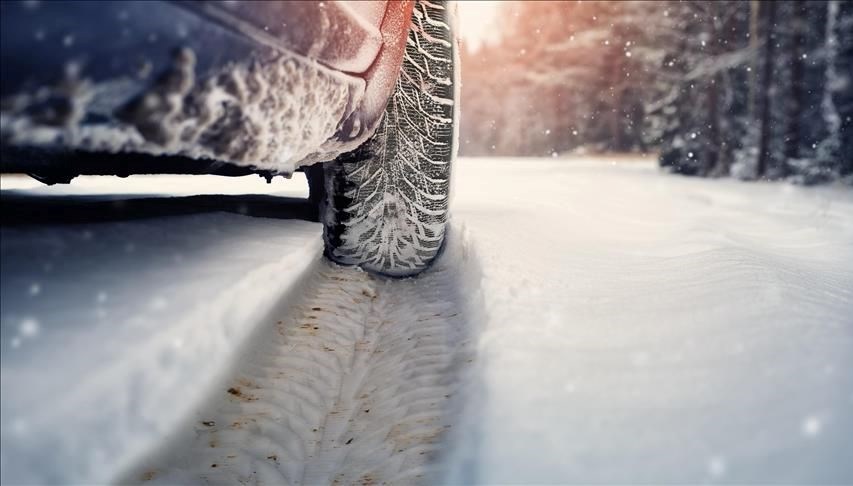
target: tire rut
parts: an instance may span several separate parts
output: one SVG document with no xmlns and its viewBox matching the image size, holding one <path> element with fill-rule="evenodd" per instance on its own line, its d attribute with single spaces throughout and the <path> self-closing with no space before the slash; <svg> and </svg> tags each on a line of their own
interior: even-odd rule
<svg viewBox="0 0 853 486">
<path fill-rule="evenodd" d="M 287 315 L 270 327 L 261 345 L 244 355 L 226 389 L 215 395 L 213 411 L 196 425 L 193 444 L 166 458 L 165 462 L 147 470 L 140 479 L 159 483 L 254 484 L 365 484 L 420 482 L 434 467 L 441 441 L 453 420 L 447 402 L 456 390 L 460 370 L 470 362 L 467 331 L 459 305 L 454 272 L 441 265 L 415 279 L 391 280 L 375 277 L 356 268 L 344 268 L 325 261 L 318 264 L 299 299 L 288 309 Z"/>
</svg>

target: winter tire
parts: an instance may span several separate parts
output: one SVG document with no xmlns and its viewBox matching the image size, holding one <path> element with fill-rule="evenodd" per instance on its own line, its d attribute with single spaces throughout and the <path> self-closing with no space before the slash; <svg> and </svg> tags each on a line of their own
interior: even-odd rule
<svg viewBox="0 0 853 486">
<path fill-rule="evenodd" d="M 444 3 L 419 0 L 414 7 L 402 66 L 393 94 L 388 102 L 382 119 L 374 135 L 358 149 L 339 157 L 325 166 L 326 202 L 323 211 L 325 252 L 328 258 L 340 264 L 357 265 L 371 272 L 398 277 L 414 275 L 427 268 L 440 252 L 446 235 L 452 159 L 455 155 L 454 123 L 456 116 L 457 67 L 455 62 L 456 48 L 448 6 Z"/>
</svg>

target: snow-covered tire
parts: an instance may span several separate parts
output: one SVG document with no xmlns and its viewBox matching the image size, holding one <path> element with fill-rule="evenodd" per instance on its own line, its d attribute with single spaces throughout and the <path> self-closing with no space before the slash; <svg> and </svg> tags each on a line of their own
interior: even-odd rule
<svg viewBox="0 0 853 486">
<path fill-rule="evenodd" d="M 446 233 L 452 160 L 455 155 L 454 123 L 456 116 L 455 90 L 457 81 L 456 48 L 448 6 L 442 2 L 419 0 L 414 6 L 401 72 L 380 124 L 372 137 L 358 149 L 327 164 L 325 170 L 327 199 L 323 210 L 325 253 L 333 261 L 347 265 L 357 265 L 371 272 L 398 277 L 416 274 L 428 267 L 441 250 Z"/>
</svg>

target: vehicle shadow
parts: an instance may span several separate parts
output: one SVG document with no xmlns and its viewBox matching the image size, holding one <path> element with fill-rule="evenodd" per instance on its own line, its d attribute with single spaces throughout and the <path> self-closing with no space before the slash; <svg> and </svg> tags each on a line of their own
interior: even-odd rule
<svg viewBox="0 0 853 486">
<path fill-rule="evenodd" d="M 53 224 L 72 224 L 105 222 L 220 212 L 229 212 L 254 217 L 318 221 L 317 208 L 306 199 L 255 194 L 239 195 L 200 195 L 177 197 L 160 197 L 124 195 L 77 196 L 73 195 L 53 196 L 37 196 L 4 190 L 0 195 L 0 224 L 7 226 L 19 226 Z"/>
</svg>

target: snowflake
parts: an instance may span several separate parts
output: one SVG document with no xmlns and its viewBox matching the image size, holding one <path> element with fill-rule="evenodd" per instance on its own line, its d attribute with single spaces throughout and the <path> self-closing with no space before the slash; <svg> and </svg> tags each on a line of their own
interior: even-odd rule
<svg viewBox="0 0 853 486">
<path fill-rule="evenodd" d="M 727 466 L 725 458 L 718 456 L 714 456 L 709 459 L 707 465 L 708 473 L 713 477 L 718 478 L 722 476 L 726 473 Z"/>
<path fill-rule="evenodd" d="M 40 330 L 40 325 L 38 321 L 34 318 L 27 318 L 22 320 L 19 326 L 19 332 L 22 337 L 27 338 L 31 338 L 37 336 Z"/>
<path fill-rule="evenodd" d="M 801 425 L 801 431 L 803 435 L 809 438 L 815 437 L 820 433 L 822 428 L 822 424 L 819 418 L 813 415 L 805 418 Z"/>
</svg>

